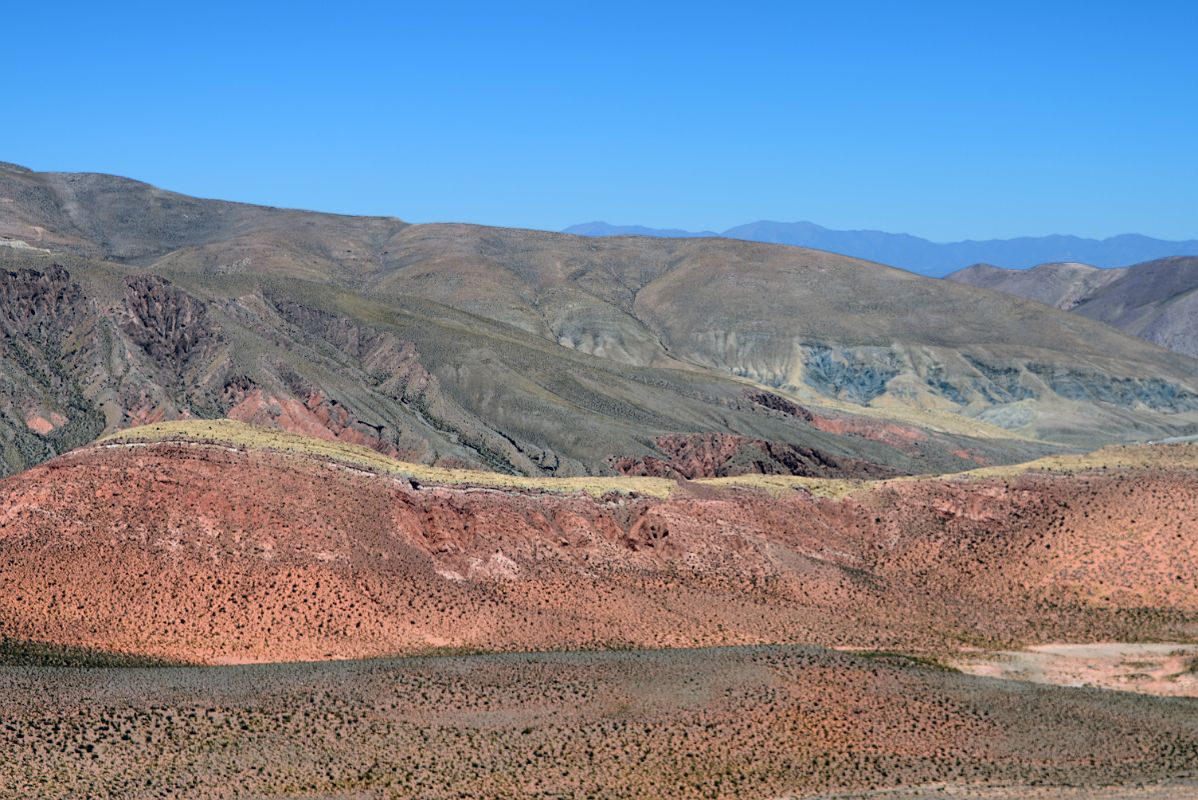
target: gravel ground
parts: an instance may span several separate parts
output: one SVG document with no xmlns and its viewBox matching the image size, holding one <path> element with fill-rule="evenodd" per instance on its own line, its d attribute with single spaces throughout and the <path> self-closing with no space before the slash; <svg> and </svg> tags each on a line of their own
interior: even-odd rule
<svg viewBox="0 0 1198 800">
<path fill-rule="evenodd" d="M 0 797 L 209 797 L 466 798 L 801 797 L 915 786 L 942 787 L 874 797 L 1174 797 L 1193 788 L 1183 782 L 1198 774 L 1198 705 L 1193 700 L 1036 685 L 974 677 L 892 656 L 853 655 L 798 646 L 671 651 L 478 656 L 230 667 L 75 667 L 5 666 L 0 672 Z"/>
</svg>

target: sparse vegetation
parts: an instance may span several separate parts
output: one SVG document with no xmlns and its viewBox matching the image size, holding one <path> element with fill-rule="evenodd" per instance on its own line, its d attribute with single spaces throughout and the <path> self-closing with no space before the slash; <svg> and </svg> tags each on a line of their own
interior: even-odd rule
<svg viewBox="0 0 1198 800">
<path fill-rule="evenodd" d="M 905 653 L 893 651 L 854 651 L 853 655 L 863 658 L 900 666 L 909 665 L 944 672 L 958 672 L 959 670 L 935 656 L 923 654 Z"/>
<path fill-rule="evenodd" d="M 1192 701 L 980 680 L 950 666 L 963 644 L 1000 650 L 1053 641 L 1183 642 L 1198 629 L 1198 443 L 1079 451 L 1098 443 L 1191 433 L 1198 418 L 1192 362 L 1096 324 L 1039 306 L 826 253 L 730 240 L 585 240 L 548 233 L 326 215 L 186 198 L 109 176 L 40 174 L 0 164 L 3 211 L 47 246 L 0 247 L 0 471 L 11 475 L 0 484 L 0 626 L 0 691 L 0 797 L 45 797 L 616 798 L 784 797 L 926 785 L 1007 790 L 1188 780 L 1198 774 L 1198 727 Z M 1127 660 L 1117 678 L 1190 692 L 1198 666 L 1185 649 L 1164 661 Z"/>
<path fill-rule="evenodd" d="M 1185 453 L 1167 447 L 1156 466 L 1065 472 L 1033 469 L 1008 477 L 920 478 L 865 482 L 762 476 L 683 482 L 641 478 L 537 479 L 403 463 L 370 449 L 224 421 L 192 420 L 133 428 L 6 483 L 9 536 L 0 539 L 7 591 L 0 592 L 0 614 L 27 638 L 206 662 L 363 657 L 458 648 L 457 652 L 719 645 L 795 641 L 939 655 L 965 644 L 997 651 L 1045 641 L 1175 641 L 1194 621 L 1193 551 L 1183 534 L 1193 519 L 1195 474 Z M 58 550 L 54 558 L 38 557 L 27 541 Z M 112 607 L 139 607 L 135 618 Z M 1176 452 L 1180 468 L 1166 466 Z"/>
<path fill-rule="evenodd" d="M 79 667 L 97 668 L 126 667 L 143 667 L 181 665 L 174 662 L 142 655 L 78 647 L 54 643 L 22 640 L 0 636 L 0 666 Z"/>
<path fill-rule="evenodd" d="M 328 460 L 338 464 L 437 485 L 459 485 L 566 493 L 582 491 L 597 497 L 610 492 L 633 493 L 655 497 L 668 497 L 677 485 L 675 481 L 659 478 L 594 476 L 573 478 L 536 478 L 474 470 L 441 468 L 400 461 L 363 446 L 223 420 L 192 420 L 156 423 L 117 432 L 98 440 L 97 445 L 167 442 L 219 445 L 251 449 L 266 449 L 281 453 Z"/>
<path fill-rule="evenodd" d="M 177 670 L 49 670 L 0 668 L 0 797 L 64 798 L 86 796 L 290 797 L 555 798 L 738 798 L 806 796 L 945 783 L 970 794 L 1005 786 L 1007 794 L 982 794 L 992 800 L 1019 800 L 1061 785 L 1097 792 L 1111 784 L 1183 781 L 1198 764 L 1198 735 L 1189 701 L 999 683 L 944 672 L 888 654 L 866 657 L 797 646 L 644 652 L 523 654 Z"/>
</svg>

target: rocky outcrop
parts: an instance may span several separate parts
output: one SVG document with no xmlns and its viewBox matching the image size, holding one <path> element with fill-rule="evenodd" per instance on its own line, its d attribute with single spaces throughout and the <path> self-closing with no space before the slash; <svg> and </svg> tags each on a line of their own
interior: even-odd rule
<svg viewBox="0 0 1198 800">
<path fill-rule="evenodd" d="M 245 385 L 244 378 L 230 385 L 224 395 L 228 408 L 226 416 L 231 419 L 261 427 L 275 428 L 331 441 L 338 441 L 365 446 L 393 457 L 409 461 L 422 461 L 430 456 L 427 447 L 401 448 L 384 425 L 370 423 L 360 419 L 348 408 L 317 389 L 310 390 L 301 397 L 273 395 L 254 385 Z"/>
<path fill-rule="evenodd" d="M 622 458 L 612 464 L 620 474 L 685 479 L 738 476 L 751 474 L 851 478 L 872 478 L 891 477 L 897 473 L 892 469 L 857 459 L 835 456 L 812 448 L 728 434 L 707 434 L 693 433 L 658 436 L 654 443 L 662 455 Z"/>
<path fill-rule="evenodd" d="M 45 271 L 24 268 L 13 271 L 0 270 L 0 473 L 18 469 L 89 441 L 102 430 L 102 419 L 81 388 L 90 361 L 95 358 L 99 346 L 94 335 L 95 311 L 66 270 L 56 264 Z"/>
<path fill-rule="evenodd" d="M 889 382 L 902 372 L 901 359 L 897 354 L 886 352 L 874 353 L 867 356 L 859 352 L 835 350 L 827 345 L 809 344 L 804 347 L 805 357 L 803 376 L 805 383 L 826 394 L 866 406 L 874 399 L 886 392 Z"/>
<path fill-rule="evenodd" d="M 121 324 L 121 330 L 161 368 L 180 372 L 196 361 L 210 356 L 224 342 L 219 330 L 209 318 L 205 303 L 174 286 L 170 281 L 155 275 L 139 275 L 126 278 L 124 298 L 126 312 Z"/>
<path fill-rule="evenodd" d="M 1036 393 L 1024 383 L 1024 371 L 1014 367 L 993 366 L 977 358 L 965 356 L 966 361 L 978 371 L 984 380 L 976 381 L 973 386 L 989 401 L 998 404 L 1013 402 L 1034 397 Z"/>
<path fill-rule="evenodd" d="M 68 272 L 60 266 L 56 265 L 44 272 L 27 268 L 14 271 L 0 270 L 0 330 L 8 338 L 23 336 L 44 344 L 53 340 L 67 330 L 86 310 L 82 293 L 78 285 L 72 281 Z"/>
<path fill-rule="evenodd" d="M 757 406 L 774 411 L 786 416 L 795 418 L 809 423 L 814 421 L 815 415 L 807 409 L 778 395 L 761 390 L 747 389 L 742 393 L 744 398 Z"/>
<path fill-rule="evenodd" d="M 26 268 L 0 272 L 0 437 L 0 472 L 16 471 L 96 438 L 104 429 L 191 416 L 217 416 L 221 410 L 218 397 L 225 370 L 225 341 L 204 302 L 153 275 L 133 275 L 125 281 L 120 301 L 114 305 L 101 304 L 87 294 L 65 269 L 56 265 L 44 270 Z"/>
<path fill-rule="evenodd" d="M 1030 364 L 1029 370 L 1048 384 L 1055 393 L 1067 399 L 1085 401 L 1098 401 L 1126 408 L 1141 406 L 1167 413 L 1192 411 L 1198 408 L 1198 395 L 1175 383 L 1155 378 L 1122 378 L 1100 373 L 1075 371 L 1043 364 Z"/>
</svg>

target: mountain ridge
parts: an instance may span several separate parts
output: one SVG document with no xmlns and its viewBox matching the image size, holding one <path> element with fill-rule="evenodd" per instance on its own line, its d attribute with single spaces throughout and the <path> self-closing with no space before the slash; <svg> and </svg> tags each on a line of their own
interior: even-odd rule
<svg viewBox="0 0 1198 800">
<path fill-rule="evenodd" d="M 714 236 L 813 248 L 878 262 L 934 277 L 941 277 L 975 263 L 991 263 L 1007 269 L 1023 269 L 1050 262 L 1083 262 L 1105 268 L 1117 268 L 1168 256 L 1198 254 L 1198 239 L 1171 241 L 1130 233 L 1095 239 L 1062 234 L 1005 239 L 973 240 L 939 243 L 909 234 L 866 229 L 854 230 L 833 230 L 808 221 L 791 223 L 763 220 L 730 228 L 720 233 L 647 228 L 643 226 L 616 226 L 605 223 L 591 223 L 566 227 L 562 232 L 592 236 L 641 235 L 668 238 L 679 236 Z"/>
<path fill-rule="evenodd" d="M 1045 264 L 1022 272 L 977 265 L 945 276 L 947 280 L 988 288 L 1046 303 L 1110 325 L 1182 354 L 1198 357 L 1198 273 L 1198 257 L 1176 256 L 1133 265 L 1124 269 L 1104 270 L 1085 265 Z"/>
<path fill-rule="evenodd" d="M 369 446 L 404 460 L 529 475 L 577 476 L 635 471 L 664 475 L 850 471 L 875 474 L 936 472 L 1023 460 L 1058 449 L 1184 435 L 1198 430 L 1196 363 L 1095 322 L 1008 296 L 819 251 L 726 239 L 589 238 L 541 231 L 328 215 L 190 198 L 138 182 L 97 175 L 47 174 L 0 168 L 0 286 L 7 299 L 0 323 L 0 450 L 6 471 L 27 467 L 114 430 L 164 419 L 225 417 Z"/>
</svg>

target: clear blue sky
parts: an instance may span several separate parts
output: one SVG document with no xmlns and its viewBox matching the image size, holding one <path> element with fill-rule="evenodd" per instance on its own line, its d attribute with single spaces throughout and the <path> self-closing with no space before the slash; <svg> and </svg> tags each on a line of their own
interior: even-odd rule
<svg viewBox="0 0 1198 800">
<path fill-rule="evenodd" d="M 554 229 L 589 220 L 718 230 L 757 219 L 808 220 L 836 228 L 872 227 L 946 240 L 1063 232 L 1096 237 L 1131 231 L 1167 238 L 1198 238 L 1198 2 L 653 3 L 439 3 L 215 4 L 12 3 L 4 10 L 4 121 L 0 128 L 0 158 L 40 169 L 115 172 L 195 195 L 352 213 L 393 214 L 412 221 L 461 221 Z"/>
</svg>

